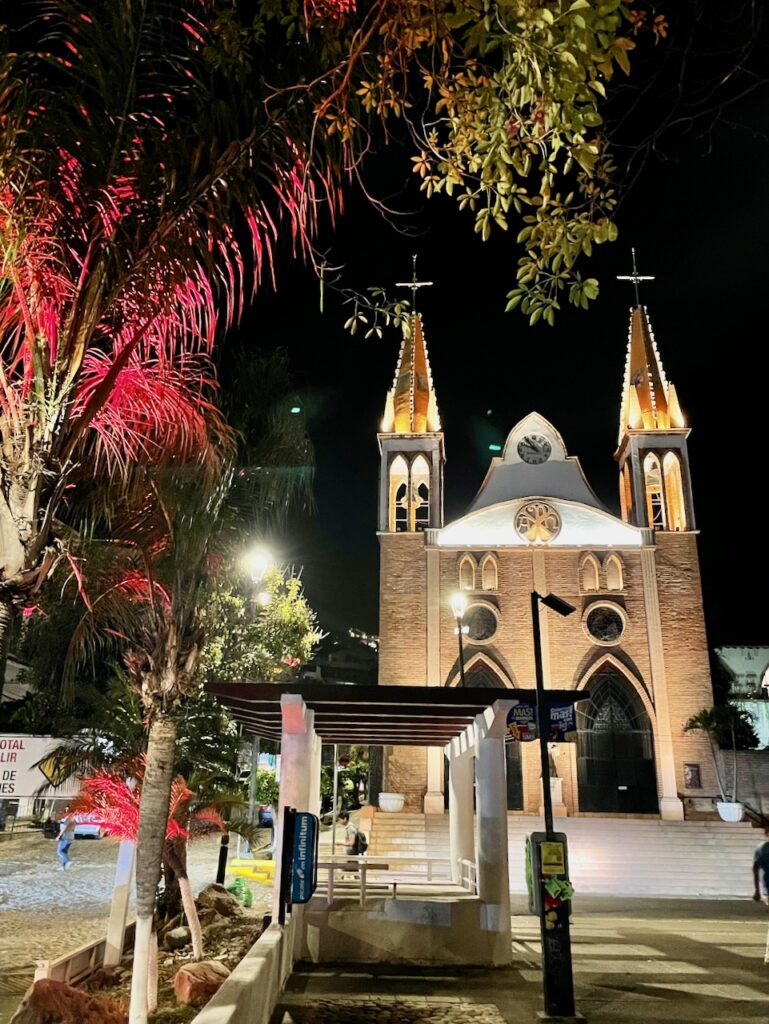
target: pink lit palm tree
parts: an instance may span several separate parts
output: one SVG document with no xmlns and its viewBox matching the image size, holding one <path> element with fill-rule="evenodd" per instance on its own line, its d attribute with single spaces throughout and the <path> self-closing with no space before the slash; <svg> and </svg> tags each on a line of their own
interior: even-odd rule
<svg viewBox="0 0 769 1024">
<path fill-rule="evenodd" d="M 90 3 L 85 0 L 58 0 L 41 6 L 38 20 L 24 30 L 37 36 L 28 53 L 0 52 L 0 669 L 4 662 L 12 618 L 20 608 L 29 607 L 62 558 L 70 557 L 58 523 L 75 483 L 100 471 L 122 475 L 132 463 L 210 462 L 212 441 L 223 427 L 212 402 L 215 385 L 212 355 L 216 333 L 238 317 L 246 297 L 272 267 L 272 251 L 284 222 L 295 252 L 306 250 L 321 206 L 336 206 L 333 160 L 294 141 L 309 112 L 277 106 L 267 115 L 261 103 L 244 94 L 249 85 L 235 61 L 227 61 L 216 17 L 232 5 L 205 0 Z M 222 96 L 242 96 L 243 102 L 222 103 Z"/>
<path fill-rule="evenodd" d="M 186 846 L 188 841 L 215 832 L 225 832 L 227 827 L 221 815 L 212 807 L 191 808 L 195 796 L 181 775 L 173 779 L 165 835 L 164 860 L 177 878 L 185 915 L 189 924 L 194 958 L 199 961 L 203 955 L 202 934 L 186 867 Z M 137 842 L 139 836 L 140 802 L 145 766 L 143 758 L 131 774 L 114 770 L 97 772 L 84 778 L 80 794 L 70 805 L 69 810 L 84 820 L 97 825 L 109 836 L 120 841 Z"/>
</svg>

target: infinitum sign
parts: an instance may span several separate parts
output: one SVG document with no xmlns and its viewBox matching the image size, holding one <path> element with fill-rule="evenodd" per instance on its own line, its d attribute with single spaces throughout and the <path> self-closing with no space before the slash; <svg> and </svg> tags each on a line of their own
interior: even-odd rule
<svg viewBox="0 0 769 1024">
<path fill-rule="evenodd" d="M 13 735 L 2 735 L 0 739 L 0 798 L 5 799 L 25 798 L 40 795 L 49 797 L 54 796 L 65 798 L 77 792 L 78 786 L 74 780 L 67 782 L 56 775 L 52 764 L 45 759 L 62 741 L 53 737 Z"/>
</svg>

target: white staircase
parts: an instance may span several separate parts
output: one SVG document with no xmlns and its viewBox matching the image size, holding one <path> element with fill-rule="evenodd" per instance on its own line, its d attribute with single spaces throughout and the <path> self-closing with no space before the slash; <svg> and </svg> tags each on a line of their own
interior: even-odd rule
<svg viewBox="0 0 769 1024">
<path fill-rule="evenodd" d="M 714 821 L 669 822 L 656 819 L 558 818 L 555 829 L 567 833 L 571 877 L 577 892 L 629 896 L 707 897 L 748 896 L 752 893 L 752 855 L 763 835 L 747 823 L 731 824 Z M 431 858 L 449 857 L 448 815 L 375 813 L 371 833 L 370 852 L 378 856 L 396 855 Z M 542 819 L 532 816 L 509 815 L 508 820 L 510 880 L 512 892 L 525 892 L 524 853 L 526 834 L 544 829 Z"/>
</svg>

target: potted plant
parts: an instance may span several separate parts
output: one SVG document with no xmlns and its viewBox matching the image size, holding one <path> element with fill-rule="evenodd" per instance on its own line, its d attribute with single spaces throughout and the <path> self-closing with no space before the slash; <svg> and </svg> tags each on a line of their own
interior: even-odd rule
<svg viewBox="0 0 769 1024">
<path fill-rule="evenodd" d="M 732 703 L 728 703 L 710 708 L 703 709 L 688 720 L 684 727 L 684 731 L 700 731 L 705 733 L 709 740 L 715 773 L 721 798 L 716 804 L 718 813 L 722 820 L 730 822 L 738 822 L 742 820 L 744 808 L 738 799 L 738 779 L 737 756 L 738 741 L 742 747 L 755 746 L 755 736 L 753 732 L 751 716 L 748 712 Z M 719 749 L 726 748 L 731 749 L 731 787 L 727 789 L 718 758 Z"/>
</svg>

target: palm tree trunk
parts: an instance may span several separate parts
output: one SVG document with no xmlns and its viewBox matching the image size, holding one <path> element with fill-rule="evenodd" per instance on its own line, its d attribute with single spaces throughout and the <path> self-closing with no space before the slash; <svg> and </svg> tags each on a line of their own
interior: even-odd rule
<svg viewBox="0 0 769 1024">
<path fill-rule="evenodd" d="M 186 875 L 179 878 L 179 886 L 187 922 L 190 929 L 194 960 L 199 961 L 203 958 L 202 932 L 189 880 Z"/>
<path fill-rule="evenodd" d="M 2 702 L 3 693 L 5 682 L 6 669 L 12 631 L 16 613 L 14 606 L 9 602 L 4 600 L 0 600 L 0 702 Z"/>
<path fill-rule="evenodd" d="M 156 1012 L 158 1004 L 158 947 L 157 932 L 153 930 L 150 937 L 149 960 L 148 964 L 147 991 L 147 1006 L 148 1014 L 152 1014 Z"/>
<path fill-rule="evenodd" d="M 159 711 L 153 718 L 149 733 L 146 760 L 146 767 L 141 794 L 136 869 L 137 914 L 129 1020 L 130 1024 L 147 1024 L 147 1003 L 148 977 L 153 919 L 157 887 L 160 879 L 162 858 L 168 818 L 171 786 L 173 775 L 176 726 L 172 717 Z"/>
</svg>

